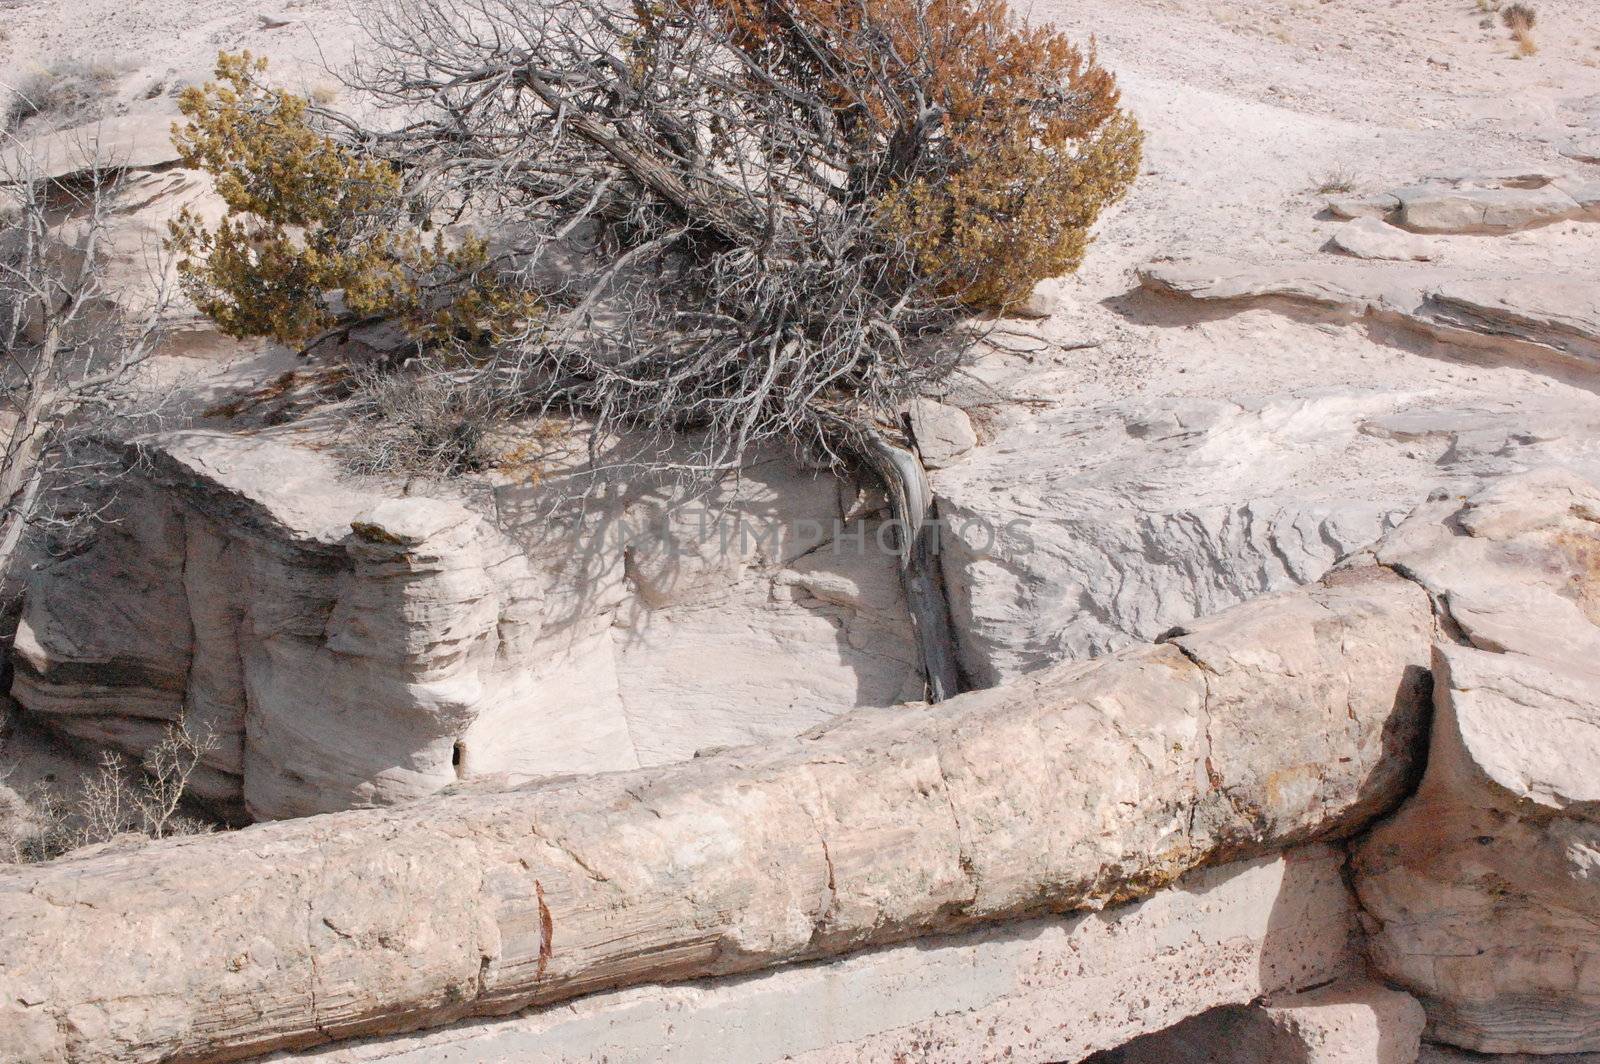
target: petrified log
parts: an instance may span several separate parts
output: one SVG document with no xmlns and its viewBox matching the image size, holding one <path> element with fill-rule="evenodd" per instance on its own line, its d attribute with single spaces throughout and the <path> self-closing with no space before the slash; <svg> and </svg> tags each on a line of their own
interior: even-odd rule
<svg viewBox="0 0 1600 1064">
<path fill-rule="evenodd" d="M 329 815 L 9 872 L 0 881 L 0 1043 L 12 1059 L 88 1061 L 225 1060 L 342 1037 L 426 1026 L 468 1015 L 493 1015 L 611 987 L 748 971 L 992 921 L 1099 906 L 1143 895 L 1195 867 L 1354 831 L 1406 792 L 1427 698 L 1425 666 L 1435 627 L 1425 591 L 1375 565 L 1336 574 L 1321 584 L 1238 607 L 1169 640 L 932 706 L 856 713 L 798 738 L 663 768 L 567 779 L 516 792 L 429 799 L 407 807 Z"/>
</svg>

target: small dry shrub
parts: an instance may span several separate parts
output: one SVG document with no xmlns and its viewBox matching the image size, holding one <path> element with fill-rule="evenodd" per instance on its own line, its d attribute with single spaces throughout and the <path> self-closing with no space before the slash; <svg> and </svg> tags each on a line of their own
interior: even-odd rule
<svg viewBox="0 0 1600 1064">
<path fill-rule="evenodd" d="M 515 395 L 496 385 L 493 376 L 422 360 L 416 360 L 395 372 L 373 365 L 358 366 L 350 371 L 349 411 L 353 425 L 344 448 L 345 463 L 353 473 L 375 475 L 399 474 L 436 478 L 451 477 L 487 469 L 495 460 L 491 436 L 508 421 L 515 407 Z"/>
<path fill-rule="evenodd" d="M 1537 20 L 1537 12 L 1527 4 L 1515 3 L 1504 8 L 1501 13 L 1502 22 L 1508 27 L 1517 46 L 1518 56 L 1531 56 L 1537 53 L 1538 47 L 1531 34 Z"/>
<path fill-rule="evenodd" d="M 125 68 L 105 60 L 66 60 L 35 70 L 24 76 L 16 87 L 5 118 L 6 129 L 14 129 L 30 119 L 61 126 L 69 126 L 98 117 L 106 99 L 113 91 Z"/>
<path fill-rule="evenodd" d="M 196 730 L 181 722 L 169 726 L 162 741 L 147 753 L 144 764 L 136 769 L 123 755 L 104 751 L 96 772 L 84 781 L 76 797 L 69 801 L 50 788 L 37 787 L 23 799 L 6 789 L 0 796 L 0 862 L 25 863 L 47 861 L 83 847 L 109 841 L 118 836 L 132 832 L 154 839 L 211 832 L 212 824 L 183 812 L 183 801 L 195 770 L 218 743 L 211 729 Z"/>
<path fill-rule="evenodd" d="M 1317 194 L 1322 195 L 1344 194 L 1353 191 L 1356 184 L 1357 178 L 1354 172 L 1342 167 L 1335 167 L 1325 172 L 1321 177 L 1316 180 L 1315 190 Z"/>
<path fill-rule="evenodd" d="M 1515 3 L 1504 8 L 1501 13 L 1502 22 L 1514 32 L 1520 30 L 1531 30 L 1537 22 L 1537 12 L 1527 4 Z"/>
</svg>

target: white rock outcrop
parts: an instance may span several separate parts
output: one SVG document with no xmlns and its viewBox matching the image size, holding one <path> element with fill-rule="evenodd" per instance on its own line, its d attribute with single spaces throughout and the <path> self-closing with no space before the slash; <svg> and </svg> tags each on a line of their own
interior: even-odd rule
<svg viewBox="0 0 1600 1064">
<path fill-rule="evenodd" d="M 1374 551 L 1375 560 L 1425 583 L 1441 603 L 1465 644 L 1439 646 L 1434 667 L 1434 720 L 1427 770 L 1418 793 L 1365 841 L 1354 858 L 1354 882 L 1372 923 L 1369 953 L 1379 969 L 1423 1000 L 1434 1040 L 1484 1052 L 1549 1054 L 1600 1051 L 1600 776 L 1600 507 L 1600 491 L 1582 481 L 1551 475 L 1534 491 L 1494 488 L 1469 503 L 1446 527 L 1417 524 Z"/>
<path fill-rule="evenodd" d="M 921 692 L 892 554 L 878 552 L 870 524 L 849 549 L 831 549 L 845 503 L 835 480 L 770 464 L 747 477 L 748 508 L 731 513 L 673 511 L 670 496 L 646 491 L 592 507 L 586 524 L 562 523 L 525 485 L 503 485 L 491 499 L 398 497 L 393 488 L 342 480 L 330 455 L 284 440 L 194 431 L 150 444 L 118 490 L 118 516 L 91 550 L 35 573 L 17 641 L 13 693 L 31 716 L 74 737 L 142 755 L 181 714 L 219 737 L 195 793 L 232 815 L 271 819 L 411 799 L 469 778 L 600 771 L 689 758 L 697 749 L 795 733 L 854 705 L 888 705 Z M 709 653 L 721 663 L 717 690 L 706 691 L 703 667 Z"/>
<path fill-rule="evenodd" d="M 1448 234 L 1491 234 L 1510 233 L 1569 220 L 1600 220 L 1600 198 L 1590 179 L 1536 170 L 1512 170 L 1503 172 L 1432 175 L 1421 182 L 1384 193 L 1361 196 L 1345 195 L 1331 197 L 1327 202 L 1330 212 L 1341 218 L 1387 219 L 1413 233 Z M 1371 257 L 1403 257 L 1392 255 L 1379 255 Z"/>
<path fill-rule="evenodd" d="M 1258 266 L 1210 257 L 1150 264 L 1140 271 L 1142 284 L 1154 291 L 1203 303 L 1241 305 L 1252 301 L 1275 300 L 1359 319 L 1367 318 L 1400 325 L 1421 334 L 1531 363 L 1552 357 L 1589 371 L 1600 364 L 1600 286 L 1562 274 L 1513 276 L 1467 273 L 1438 266 L 1406 264 L 1379 265 L 1323 260 Z"/>
<path fill-rule="evenodd" d="M 1377 217 L 1359 217 L 1337 229 L 1331 239 L 1337 249 L 1357 258 L 1409 261 L 1426 261 L 1435 257 L 1434 249 L 1427 239 L 1398 228 Z"/>
<path fill-rule="evenodd" d="M 1376 490 L 1360 464 L 1308 486 L 1306 470 L 1327 468 L 1326 456 L 1377 442 L 1362 435 L 1362 426 L 1394 413 L 1399 397 L 1391 394 L 1307 390 L 1305 395 L 1168 402 L 1145 400 L 1048 412 L 1012 427 L 967 462 L 933 476 L 943 527 L 943 567 L 964 670 L 978 686 L 989 686 L 1063 660 L 1086 658 L 1159 635 L 1166 629 L 1250 598 L 1315 580 L 1343 556 L 1379 538 L 1412 505 L 1413 485 Z"/>
</svg>

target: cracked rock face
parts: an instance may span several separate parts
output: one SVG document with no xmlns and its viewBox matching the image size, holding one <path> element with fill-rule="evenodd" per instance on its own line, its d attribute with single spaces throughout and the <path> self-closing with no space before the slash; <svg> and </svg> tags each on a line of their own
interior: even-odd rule
<svg viewBox="0 0 1600 1064">
<path fill-rule="evenodd" d="M 1549 475 L 1534 490 L 1486 492 L 1463 509 L 1453 528 L 1419 526 L 1379 547 L 1374 558 L 1428 585 L 1459 634 L 1460 645 L 1440 645 L 1434 663 L 1434 719 L 1427 771 L 1418 792 L 1361 846 L 1354 861 L 1355 887 L 1372 922 L 1369 953 L 1382 974 L 1419 995 L 1428 1011 L 1432 1039 L 1480 1052 L 1549 1054 L 1600 1051 L 1600 786 L 1600 562 L 1600 492 L 1582 481 Z"/>
<path fill-rule="evenodd" d="M 1463 407 L 1441 402 L 1427 392 L 1328 387 L 1235 399 L 1142 399 L 1043 414 L 1010 428 L 963 465 L 933 475 L 946 535 L 943 564 L 964 668 L 977 685 L 992 685 L 1059 661 L 1103 653 L 1255 596 L 1315 580 L 1343 557 L 1379 538 L 1434 487 L 1469 493 L 1478 483 L 1548 461 L 1591 468 L 1593 425 L 1569 409 L 1542 409 L 1527 396 L 1518 405 Z"/>
</svg>

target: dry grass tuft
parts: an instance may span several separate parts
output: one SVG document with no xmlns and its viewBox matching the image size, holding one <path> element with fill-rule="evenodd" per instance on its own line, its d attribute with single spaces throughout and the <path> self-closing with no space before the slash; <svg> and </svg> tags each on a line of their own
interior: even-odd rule
<svg viewBox="0 0 1600 1064">
<path fill-rule="evenodd" d="M 1538 47 L 1532 36 L 1532 30 L 1537 21 L 1537 13 L 1531 6 L 1521 3 L 1514 3 L 1501 10 L 1501 20 L 1511 32 L 1512 39 L 1516 42 L 1518 56 L 1526 57 L 1537 54 Z"/>
<path fill-rule="evenodd" d="M 1354 190 L 1357 178 L 1354 172 L 1345 167 L 1335 167 L 1325 172 L 1316 182 L 1314 189 L 1318 195 L 1329 195 L 1350 193 Z"/>
</svg>

